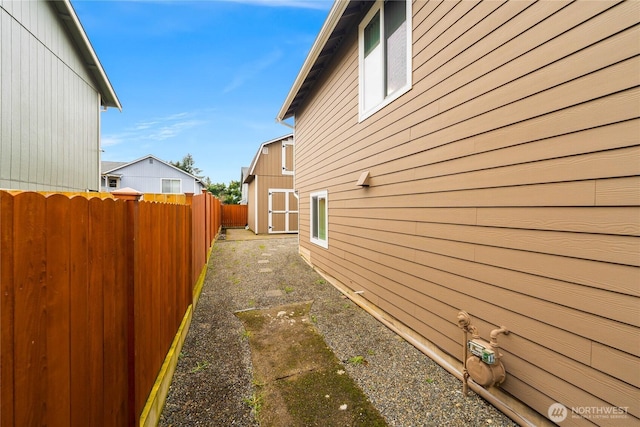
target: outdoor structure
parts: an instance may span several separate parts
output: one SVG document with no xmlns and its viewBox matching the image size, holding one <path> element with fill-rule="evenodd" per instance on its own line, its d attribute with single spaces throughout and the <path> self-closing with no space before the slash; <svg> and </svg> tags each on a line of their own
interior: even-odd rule
<svg viewBox="0 0 640 427">
<path fill-rule="evenodd" d="M 247 185 L 248 223 L 249 228 L 257 234 L 282 233 L 298 233 L 298 198 L 294 188 L 294 139 L 292 133 L 261 144 L 251 164 L 243 178 L 242 183 Z"/>
<path fill-rule="evenodd" d="M 190 193 L 199 194 L 205 187 L 200 179 L 152 155 L 148 155 L 128 163 L 102 161 L 102 191 L 108 192 L 127 187 L 135 189 L 142 193 Z"/>
<path fill-rule="evenodd" d="M 385 2 L 352 1 L 335 3 L 277 117 L 279 121 L 295 118 L 296 187 L 300 198 L 300 253 L 330 281 L 461 379 L 465 344 L 458 322 L 460 310 L 468 312 L 481 337 L 488 341 L 490 332 L 504 326 L 511 332 L 498 338 L 507 377 L 500 387 L 482 388 L 473 380 L 468 385 L 521 424 L 543 425 L 550 420 L 567 425 L 638 425 L 640 414 L 640 97 L 640 2 Z"/>
<path fill-rule="evenodd" d="M 121 109 L 120 103 L 95 52 L 92 47 L 70 1 L 18 1 L 0 0 L 0 189 L 63 191 L 99 191 L 100 184 L 100 108 L 111 107 Z"/>
<path fill-rule="evenodd" d="M 240 184 L 241 182 L 241 199 L 240 204 L 245 206 L 248 202 L 248 186 L 249 185 L 244 182 L 245 177 L 248 173 L 249 168 L 247 167 L 241 167 Z"/>
</svg>

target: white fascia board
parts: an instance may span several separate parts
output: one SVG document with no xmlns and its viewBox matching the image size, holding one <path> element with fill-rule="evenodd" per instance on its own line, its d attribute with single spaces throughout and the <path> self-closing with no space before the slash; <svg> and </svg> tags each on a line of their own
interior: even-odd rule
<svg viewBox="0 0 640 427">
<path fill-rule="evenodd" d="M 119 100 L 97 55 L 76 13 L 72 5 L 70 0 L 64 0 L 51 2 L 58 8 L 60 18 L 64 21 L 70 21 L 67 27 L 73 40 L 77 43 L 83 57 L 85 61 L 85 65 L 96 79 L 101 95 L 106 107 L 115 107 L 122 111 L 122 107 Z"/>
</svg>

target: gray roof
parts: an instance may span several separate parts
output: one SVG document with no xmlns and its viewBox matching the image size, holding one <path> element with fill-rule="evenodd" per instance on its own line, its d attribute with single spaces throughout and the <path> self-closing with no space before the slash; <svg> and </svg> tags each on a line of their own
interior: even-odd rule
<svg viewBox="0 0 640 427">
<path fill-rule="evenodd" d="M 104 161 L 101 161 L 101 173 L 103 174 L 110 171 L 114 169 L 120 168 L 120 167 L 125 165 L 129 163 L 127 162 L 126 162 Z"/>
</svg>

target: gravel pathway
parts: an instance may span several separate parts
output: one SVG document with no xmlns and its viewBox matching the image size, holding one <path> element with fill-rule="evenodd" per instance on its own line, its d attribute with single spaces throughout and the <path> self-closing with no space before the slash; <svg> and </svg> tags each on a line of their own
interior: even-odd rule
<svg viewBox="0 0 640 427">
<path fill-rule="evenodd" d="M 357 306 L 319 276 L 302 260 L 297 251 L 297 237 L 239 241 L 217 241 L 214 247 L 204 287 L 183 347 L 159 426 L 256 426 L 248 401 L 253 392 L 251 358 L 248 342 L 243 335 L 242 323 L 234 316 L 234 311 L 252 308 L 264 308 L 313 299 L 310 315 L 326 342 L 345 366 L 345 370 L 357 383 L 391 426 L 516 426 L 513 422 L 473 392 L 465 399 L 461 392 L 461 382 Z M 349 359 L 358 357 L 366 363 L 350 363 Z"/>
</svg>

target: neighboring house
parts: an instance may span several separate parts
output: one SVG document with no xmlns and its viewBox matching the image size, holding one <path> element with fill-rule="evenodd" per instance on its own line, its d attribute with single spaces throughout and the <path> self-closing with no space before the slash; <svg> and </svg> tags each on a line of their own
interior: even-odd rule
<svg viewBox="0 0 640 427">
<path fill-rule="evenodd" d="M 59 191 L 98 191 L 100 187 L 100 109 L 108 107 L 122 108 L 120 103 L 94 50 L 69 0 L 57 1 L 0 1 L 0 188 L 9 189 Z"/>
<path fill-rule="evenodd" d="M 298 199 L 294 187 L 294 136 L 290 134 L 262 143 L 259 148 L 250 166 L 244 175 L 242 183 L 248 185 L 247 195 L 248 213 L 248 227 L 257 234 L 284 233 L 296 233 L 298 229 Z"/>
<path fill-rule="evenodd" d="M 242 167 L 241 170 L 240 182 L 241 184 L 241 199 L 240 204 L 245 206 L 248 202 L 248 184 L 244 183 L 246 175 L 247 176 L 249 169 L 248 167 Z"/>
<path fill-rule="evenodd" d="M 205 187 L 199 178 L 188 173 L 170 164 L 151 155 L 127 163 L 119 162 L 102 162 L 102 191 L 109 192 L 122 188 L 131 188 L 143 193 L 191 193 L 200 194 Z"/>
<path fill-rule="evenodd" d="M 537 425 L 566 416 L 561 425 L 607 425 L 619 422 L 601 414 L 617 413 L 622 426 L 640 424 L 640 96 L 640 2 L 390 2 L 336 1 L 279 113 L 278 120 L 295 119 L 296 186 L 300 197 L 300 253 L 335 285 L 369 308 L 395 329 L 461 377 L 463 353 L 462 333 L 456 321 L 459 310 L 467 310 L 484 340 L 501 324 L 512 332 L 499 338 L 507 378 L 500 389 L 479 390 L 504 411 Z"/>
</svg>

